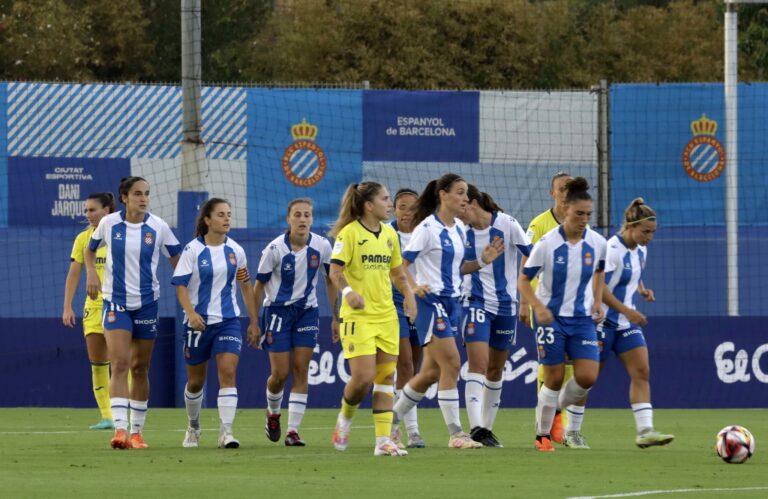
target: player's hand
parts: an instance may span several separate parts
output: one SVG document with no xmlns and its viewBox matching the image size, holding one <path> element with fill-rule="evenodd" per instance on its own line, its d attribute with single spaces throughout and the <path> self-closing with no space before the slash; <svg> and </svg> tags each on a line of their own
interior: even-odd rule
<svg viewBox="0 0 768 499">
<path fill-rule="evenodd" d="M 592 317 L 593 321 L 597 324 L 601 323 L 605 317 L 605 313 L 602 307 L 602 304 L 594 303 L 592 307 Z"/>
<path fill-rule="evenodd" d="M 485 247 L 481 255 L 481 261 L 486 265 L 491 263 L 500 255 L 504 252 L 504 241 L 500 237 L 496 237 L 492 242 Z"/>
<path fill-rule="evenodd" d="M 414 289 L 413 291 L 415 295 L 421 298 L 423 298 L 429 293 L 430 289 L 428 285 L 427 284 L 423 284 L 421 285 L 417 285 Z"/>
<path fill-rule="evenodd" d="M 653 291 L 653 290 L 646 288 L 641 291 L 639 291 L 639 294 L 643 297 L 645 301 L 650 302 L 655 302 L 655 295 Z"/>
<path fill-rule="evenodd" d="M 246 337 L 247 341 L 250 341 L 250 338 L 254 336 L 259 336 L 260 338 L 260 330 L 258 325 L 256 321 L 250 321 L 248 326 L 247 331 Z"/>
<path fill-rule="evenodd" d="M 408 317 L 410 324 L 414 324 L 417 316 L 417 306 L 412 294 L 404 298 L 403 306 L 404 314 Z"/>
<path fill-rule="evenodd" d="M 97 299 L 98 295 L 101 290 L 101 283 L 98 276 L 95 272 L 92 274 L 88 274 L 86 278 L 86 292 L 88 296 L 92 299 Z"/>
<path fill-rule="evenodd" d="M 197 313 L 193 311 L 191 314 L 188 314 L 188 326 L 192 329 L 198 331 L 204 331 L 206 327 L 206 324 L 202 317 Z"/>
<path fill-rule="evenodd" d="M 71 306 L 64 308 L 62 316 L 62 321 L 64 325 L 71 328 L 76 325 L 76 319 L 75 314 Z"/>
<path fill-rule="evenodd" d="M 364 309 L 365 304 L 364 299 L 361 295 L 354 291 L 349 291 L 345 298 L 347 302 L 353 309 L 360 310 Z"/>
<path fill-rule="evenodd" d="M 636 310 L 632 310 L 626 314 L 627 319 L 633 324 L 641 326 L 646 326 L 648 321 L 646 316 L 642 313 Z"/>
<path fill-rule="evenodd" d="M 534 309 L 534 313 L 536 320 L 537 325 L 550 325 L 554 321 L 554 317 L 551 311 L 547 307 L 542 304 Z"/>
<path fill-rule="evenodd" d="M 521 302 L 519 305 L 519 321 L 529 327 L 531 326 L 530 318 L 531 320 L 530 311 L 530 306 L 526 303 Z"/>
<path fill-rule="evenodd" d="M 261 349 L 260 339 L 261 341 L 262 332 L 258 324 L 252 323 L 249 327 L 247 331 L 247 338 L 248 344 L 252 347 L 256 349 Z"/>
<path fill-rule="evenodd" d="M 340 326 L 337 318 L 332 317 L 331 322 L 331 335 L 332 343 L 338 343 L 340 340 Z"/>
</svg>

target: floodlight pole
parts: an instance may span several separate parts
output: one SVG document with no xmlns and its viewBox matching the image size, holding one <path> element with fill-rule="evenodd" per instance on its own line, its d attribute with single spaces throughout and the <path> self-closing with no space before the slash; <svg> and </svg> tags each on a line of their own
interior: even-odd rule
<svg viewBox="0 0 768 499">
<path fill-rule="evenodd" d="M 725 205 L 726 242 L 727 260 L 727 311 L 729 316 L 739 316 L 738 247 L 738 152 L 737 148 L 738 126 L 738 36 L 736 4 L 730 1 L 726 3 L 725 22 L 725 62 L 724 89 L 726 140 L 725 148 L 726 152 Z"/>
<path fill-rule="evenodd" d="M 181 191 L 202 191 L 202 175 L 205 164 L 205 150 L 200 136 L 201 123 L 201 0 L 181 0 L 182 56 L 182 85 L 183 131 L 181 181 Z"/>
</svg>

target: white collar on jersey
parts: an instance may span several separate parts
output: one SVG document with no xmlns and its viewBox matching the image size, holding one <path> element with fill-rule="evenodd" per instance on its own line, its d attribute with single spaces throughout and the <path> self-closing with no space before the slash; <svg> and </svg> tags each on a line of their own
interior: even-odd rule
<svg viewBox="0 0 768 499">
<path fill-rule="evenodd" d="M 567 242 L 568 240 L 563 228 L 563 225 L 558 226 L 558 230 L 563 240 Z M 589 230 L 585 228 L 581 238 L 583 240 L 585 239 L 588 231 Z"/>
<path fill-rule="evenodd" d="M 286 232 L 283 239 L 286 246 L 290 252 L 293 252 L 290 241 L 290 231 L 286 231 Z M 312 239 L 312 234 L 311 232 L 308 234 L 308 238 L 305 247 L 309 247 L 310 243 Z"/>
<path fill-rule="evenodd" d="M 119 210 L 119 215 L 122 221 L 125 222 L 130 223 L 132 222 L 127 222 L 125 216 L 125 210 Z M 144 217 L 142 223 L 146 223 L 150 216 L 151 215 L 147 212 Z"/>
</svg>

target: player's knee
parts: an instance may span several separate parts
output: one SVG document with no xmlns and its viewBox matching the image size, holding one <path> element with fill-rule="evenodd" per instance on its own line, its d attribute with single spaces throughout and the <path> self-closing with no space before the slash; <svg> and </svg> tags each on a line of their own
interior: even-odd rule
<svg viewBox="0 0 768 499">
<path fill-rule="evenodd" d="M 307 380 L 308 376 L 308 365 L 302 365 L 294 364 L 293 369 L 293 374 L 294 380 Z"/>
<path fill-rule="evenodd" d="M 203 386 L 204 384 L 203 380 L 199 380 L 191 378 L 187 381 L 186 390 L 190 393 L 198 393 L 203 390 Z"/>
<path fill-rule="evenodd" d="M 148 375 L 148 366 L 144 363 L 140 363 L 136 362 L 132 364 L 130 371 L 133 379 L 145 379 Z"/>
<path fill-rule="evenodd" d="M 129 372 L 131 364 L 129 358 L 125 357 L 126 358 L 117 358 L 111 361 L 110 365 L 113 375 L 121 376 L 125 376 Z"/>
<path fill-rule="evenodd" d="M 486 371 L 486 378 L 490 381 L 501 381 L 503 374 L 503 367 L 497 366 L 489 366 Z"/>
<path fill-rule="evenodd" d="M 634 366 L 630 371 L 630 375 L 631 379 L 638 381 L 648 381 L 650 376 L 650 369 L 648 364 L 638 366 Z"/>
<path fill-rule="evenodd" d="M 588 373 L 576 373 L 573 378 L 579 386 L 585 389 L 591 388 L 595 383 L 597 379 L 597 372 L 590 372 Z"/>
<path fill-rule="evenodd" d="M 470 357 L 468 368 L 469 372 L 479 374 L 485 375 L 488 371 L 489 368 L 487 359 L 471 359 Z"/>
<path fill-rule="evenodd" d="M 276 365 L 272 365 L 271 370 L 271 376 L 274 380 L 282 385 L 286 381 L 289 374 L 290 369 L 288 366 Z"/>
<path fill-rule="evenodd" d="M 374 380 L 375 385 L 394 385 L 394 376 L 396 369 L 396 362 L 385 362 L 387 363 L 377 364 L 376 367 L 376 372 Z"/>
</svg>

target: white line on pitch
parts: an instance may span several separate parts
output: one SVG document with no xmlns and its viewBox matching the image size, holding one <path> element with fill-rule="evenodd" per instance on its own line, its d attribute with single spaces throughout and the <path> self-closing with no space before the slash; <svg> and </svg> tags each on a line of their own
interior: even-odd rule
<svg viewBox="0 0 768 499">
<path fill-rule="evenodd" d="M 614 498 L 633 497 L 653 495 L 679 493 L 708 492 L 742 492 L 764 490 L 768 490 L 768 486 L 757 486 L 755 487 L 727 488 L 697 488 L 679 489 L 657 490 L 642 491 L 634 492 L 592 496 L 577 496 L 566 498 L 569 499 L 591 499 Z"/>
</svg>

